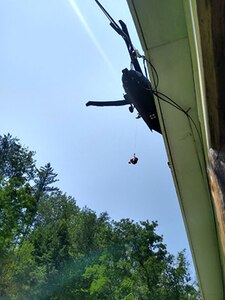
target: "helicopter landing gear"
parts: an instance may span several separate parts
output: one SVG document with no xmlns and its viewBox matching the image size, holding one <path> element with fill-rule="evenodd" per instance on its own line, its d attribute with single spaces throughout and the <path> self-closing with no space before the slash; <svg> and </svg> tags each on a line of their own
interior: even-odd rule
<svg viewBox="0 0 225 300">
<path fill-rule="evenodd" d="M 129 110 L 132 114 L 134 110 L 134 106 L 132 105 L 129 106 Z"/>
<path fill-rule="evenodd" d="M 138 113 L 136 117 L 136 119 L 140 119 L 141 117 L 142 116 Z"/>
</svg>

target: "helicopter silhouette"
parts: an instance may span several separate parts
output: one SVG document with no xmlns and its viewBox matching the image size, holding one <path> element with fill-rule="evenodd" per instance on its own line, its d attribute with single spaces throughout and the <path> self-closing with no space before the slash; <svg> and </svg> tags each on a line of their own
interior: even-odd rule
<svg viewBox="0 0 225 300">
<path fill-rule="evenodd" d="M 124 100 L 112 101 L 90 101 L 86 103 L 86 106 L 118 106 L 129 105 L 129 110 L 131 113 L 134 111 L 134 107 L 138 112 L 138 118 L 142 118 L 145 122 L 151 131 L 153 130 L 161 134 L 161 130 L 157 113 L 152 90 L 151 84 L 147 77 L 145 77 L 138 61 L 138 55 L 132 44 L 126 24 L 121 20 L 119 20 L 120 27 L 105 9 L 98 0 L 95 1 L 110 21 L 110 25 L 124 40 L 130 56 L 131 60 L 131 64 L 134 68 L 129 70 L 126 68 L 122 70 L 122 82 L 125 92 L 124 96 Z"/>
</svg>

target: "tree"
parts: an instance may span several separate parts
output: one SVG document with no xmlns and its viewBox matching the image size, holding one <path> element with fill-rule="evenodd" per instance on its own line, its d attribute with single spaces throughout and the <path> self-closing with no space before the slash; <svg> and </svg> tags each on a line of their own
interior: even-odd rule
<svg viewBox="0 0 225 300">
<path fill-rule="evenodd" d="M 14 251 L 10 256 L 7 262 L 5 272 L 7 276 L 7 285 L 5 286 L 4 293 L 0 299 L 16 299 L 20 300 L 27 299 L 39 299 L 40 290 L 46 278 L 46 265 L 38 265 L 33 254 L 34 253 L 34 249 L 33 245 L 30 241 L 26 240 L 18 247 Z"/>
<path fill-rule="evenodd" d="M 33 158 L 35 153 L 33 151 L 29 151 L 28 148 L 22 146 L 17 138 L 14 138 L 9 134 L 0 136 L 0 179 L 4 182 L 10 179 L 15 178 L 19 180 L 24 180 L 28 181 L 34 178 L 35 174 L 35 162 Z"/>
<path fill-rule="evenodd" d="M 31 229 L 37 212 L 37 204 L 41 197 L 53 189 L 48 186 L 55 182 L 55 175 L 49 163 L 39 170 L 35 165 L 34 152 L 21 145 L 18 139 L 9 135 L 0 136 L 0 261 L 1 265 L 0 272 L 0 295 L 5 297 L 6 290 L 9 290 L 9 285 L 14 286 L 11 280 L 12 279 L 10 271 L 14 268 L 15 258 L 20 256 L 20 247 L 24 247 L 24 243 Z M 44 183 L 41 186 L 40 182 Z"/>
<path fill-rule="evenodd" d="M 162 237 L 156 233 L 157 223 L 148 221 L 136 222 L 129 219 L 123 219 L 119 221 L 111 221 L 107 213 L 103 213 L 98 216 L 94 211 L 86 207 L 80 209 L 77 205 L 75 199 L 67 195 L 54 186 L 57 176 L 49 163 L 42 167 L 37 169 L 33 152 L 22 146 L 17 138 L 7 135 L 0 138 L 0 283 L 0 298 L 6 300 L 34 299 L 58 300 L 69 299 L 84 300 L 88 299 L 137 300 L 172 300 L 199 299 L 198 293 L 192 282 L 188 269 L 188 265 L 184 252 L 180 252 L 176 257 L 168 253 Z"/>
<path fill-rule="evenodd" d="M 8 134 L 4 136 L 0 136 L 0 246 L 1 252 L 8 248 L 11 243 L 17 243 L 25 225 L 30 223 L 30 211 L 32 211 L 35 205 L 35 200 L 33 196 L 32 187 L 30 183 L 35 176 L 35 163 L 33 158 L 34 152 L 30 151 L 26 148 L 21 146 L 17 139 Z"/>
<path fill-rule="evenodd" d="M 198 295 L 191 283 L 191 279 L 189 275 L 187 263 L 183 252 L 179 253 L 177 259 L 167 252 L 166 247 L 161 236 L 157 235 L 155 231 L 158 222 L 150 222 L 148 221 L 136 223 L 128 219 L 123 219 L 118 222 L 113 222 L 113 227 L 111 244 L 105 250 L 99 258 L 98 263 L 87 268 L 83 276 L 89 281 L 89 286 L 88 291 L 90 299 L 141 299 L 145 300 L 157 299 L 161 300 L 192 299 L 198 299 Z"/>
<path fill-rule="evenodd" d="M 38 203 L 42 196 L 48 193 L 59 190 L 55 187 L 51 185 L 58 181 L 58 179 L 56 179 L 57 175 L 52 168 L 50 163 L 47 163 L 43 168 L 42 166 L 39 170 L 37 169 L 36 171 L 37 175 L 35 179 L 34 178 L 35 186 L 35 193 L 36 203 L 37 201 Z"/>
<path fill-rule="evenodd" d="M 34 155 L 35 153 L 22 146 L 17 138 L 13 138 L 9 133 L 8 135 L 0 136 L 0 249 L 8 248 L 10 243 L 18 244 L 22 239 L 23 236 L 28 234 L 34 220 L 37 210 L 37 204 L 41 197 L 56 189 L 51 186 L 56 180 L 57 173 L 55 174 L 49 163 L 39 169 L 35 165 Z"/>
</svg>

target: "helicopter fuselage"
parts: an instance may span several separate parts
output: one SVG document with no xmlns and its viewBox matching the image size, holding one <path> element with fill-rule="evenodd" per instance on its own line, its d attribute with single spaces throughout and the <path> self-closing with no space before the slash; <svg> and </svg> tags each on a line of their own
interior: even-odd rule
<svg viewBox="0 0 225 300">
<path fill-rule="evenodd" d="M 155 104 L 150 82 L 143 74 L 137 71 L 125 69 L 121 72 L 123 73 L 122 77 L 122 81 L 125 92 L 126 92 L 125 99 L 128 102 L 134 105 L 138 112 L 150 129 L 150 130 L 154 130 L 161 133 L 161 130 L 158 118 Z"/>
</svg>

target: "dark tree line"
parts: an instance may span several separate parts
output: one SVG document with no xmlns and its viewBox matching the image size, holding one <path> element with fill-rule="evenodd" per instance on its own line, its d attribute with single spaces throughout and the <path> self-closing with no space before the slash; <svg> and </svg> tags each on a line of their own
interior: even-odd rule
<svg viewBox="0 0 225 300">
<path fill-rule="evenodd" d="M 9 135 L 0 136 L 0 299 L 18 300 L 31 299 L 77 299 L 83 300 L 87 299 L 152 300 L 200 299 L 196 289 L 189 274 L 188 265 L 184 250 L 175 257 L 168 252 L 161 236 L 156 233 L 157 222 L 144 221 L 137 223 L 129 219 L 123 219 L 117 222 L 110 219 L 107 213 L 103 213 L 97 216 L 95 212 L 86 207 L 82 209 L 78 207 L 74 198 L 67 196 L 54 186 L 57 176 L 49 163 L 38 169 L 34 158 L 35 153 L 20 144 L 19 140 Z"/>
</svg>

